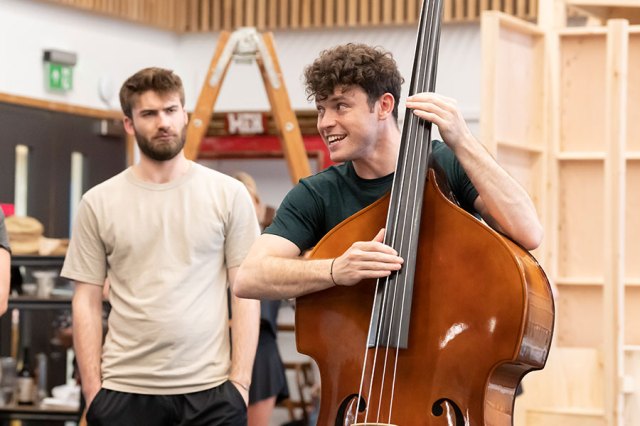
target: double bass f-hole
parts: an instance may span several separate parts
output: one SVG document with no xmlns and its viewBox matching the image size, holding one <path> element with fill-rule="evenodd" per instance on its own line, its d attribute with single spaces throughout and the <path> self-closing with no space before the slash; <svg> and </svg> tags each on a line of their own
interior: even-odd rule
<svg viewBox="0 0 640 426">
<path fill-rule="evenodd" d="M 389 423 L 356 423 L 354 418 L 350 413 L 358 412 L 361 413 L 365 411 L 367 405 L 364 398 L 354 393 L 345 398 L 340 405 L 335 423 L 335 426 L 397 426 Z M 453 413 L 448 413 L 447 418 L 447 424 L 458 426 L 466 426 L 463 414 L 460 408 L 452 400 L 445 398 L 441 398 L 434 402 L 432 406 L 431 412 L 436 418 L 445 415 L 445 411 L 452 411 Z M 357 402 L 355 401 L 359 401 L 357 409 L 353 407 Z M 446 406 L 449 410 L 445 410 Z"/>
</svg>

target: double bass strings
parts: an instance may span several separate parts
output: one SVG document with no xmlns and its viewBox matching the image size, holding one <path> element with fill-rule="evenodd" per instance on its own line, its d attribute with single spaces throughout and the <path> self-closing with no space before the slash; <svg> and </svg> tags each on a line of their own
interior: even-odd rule
<svg viewBox="0 0 640 426">
<path fill-rule="evenodd" d="M 422 213 L 424 188 L 431 147 L 431 123 L 426 123 L 420 120 L 415 115 L 410 114 L 409 126 L 407 134 L 414 133 L 414 137 L 407 136 L 402 142 L 409 144 L 414 152 L 418 151 L 417 161 L 412 162 L 412 168 L 418 167 L 409 175 L 409 179 L 418 175 L 417 181 L 412 182 L 413 194 L 407 198 L 413 201 L 413 209 L 406 209 L 406 213 L 413 213 L 408 220 L 410 224 L 408 248 L 413 248 L 411 259 L 415 268 L 415 263 L 417 259 L 417 243 Z M 427 1 L 426 16 L 422 17 L 428 24 L 428 29 L 422 33 L 427 37 L 426 43 L 421 43 L 417 50 L 420 49 L 420 53 L 416 59 L 421 65 L 416 66 L 418 81 L 417 86 L 412 93 L 435 90 L 435 78 L 437 70 L 437 59 L 440 30 L 440 21 L 442 6 L 442 0 Z M 402 335 L 402 328 L 405 323 L 401 320 L 398 325 L 392 388 L 389 403 L 389 414 L 387 423 L 391 423 L 393 409 L 398 362 L 399 361 L 400 339 Z M 411 299 L 407 300 L 408 279 L 413 279 L 414 274 L 405 274 L 402 285 L 403 290 L 400 319 L 404 318 L 404 311 L 407 303 L 411 304 Z M 416 156 L 412 154 L 406 161 Z M 403 233 L 402 239 L 408 234 Z"/>
<path fill-rule="evenodd" d="M 409 281 L 414 275 L 424 186 L 431 145 L 430 136 L 431 124 L 420 120 L 407 110 L 393 187 L 386 228 L 385 242 L 395 248 L 406 259 L 402 270 L 377 282 L 369 330 L 376 326 L 377 331 L 371 372 L 368 389 L 369 401 L 366 405 L 365 423 L 369 416 L 370 403 L 373 398 L 372 389 L 376 373 L 378 351 L 381 346 L 382 328 L 386 321 L 390 324 L 386 331 L 387 337 L 384 346 L 385 350 L 376 418 L 379 423 L 385 388 L 385 381 L 391 343 L 392 331 L 397 327 L 397 337 L 387 423 L 391 423 L 399 352 L 407 294 L 412 292 L 412 287 L 407 291 Z M 417 38 L 414 65 L 410 87 L 410 94 L 434 90 L 442 6 L 442 0 L 427 1 L 423 4 Z M 362 397 L 367 366 L 368 345 L 366 345 L 357 404 L 348 411 L 354 420 Z M 381 315 L 377 324 L 374 324 L 375 314 L 380 286 L 382 290 Z M 400 320 L 396 321 L 395 309 L 399 291 L 398 285 L 401 286 Z M 387 313 L 386 305 L 389 297 L 392 297 L 391 312 Z M 410 208 L 400 209 L 400 205 Z M 357 411 L 351 415 L 351 409 Z M 393 290 L 393 297 L 388 293 Z"/>
</svg>

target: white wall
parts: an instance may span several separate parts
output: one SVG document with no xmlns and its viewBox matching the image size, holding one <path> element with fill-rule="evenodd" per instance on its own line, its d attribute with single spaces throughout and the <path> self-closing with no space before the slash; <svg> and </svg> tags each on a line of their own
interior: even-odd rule
<svg viewBox="0 0 640 426">
<path fill-rule="evenodd" d="M 120 110 L 117 95 L 120 86 L 127 77 L 143 67 L 158 66 L 174 69 L 184 80 L 188 110 L 193 109 L 217 43 L 218 34 L 177 34 L 34 0 L 0 0 L 0 92 L 96 108 Z M 274 38 L 278 57 L 293 108 L 297 110 L 315 108 L 307 101 L 301 77 L 304 67 L 313 61 L 321 50 L 345 42 L 361 42 L 384 47 L 393 53 L 406 80 L 402 95 L 407 93 L 415 46 L 416 27 L 395 27 L 370 29 L 337 29 L 326 31 L 275 31 Z M 468 24 L 443 26 L 441 35 L 437 91 L 458 100 L 461 109 L 474 133 L 479 134 L 480 82 L 480 34 L 478 25 Z M 270 109 L 257 65 L 232 64 L 223 84 L 215 111 L 261 111 Z M 276 206 L 291 186 L 286 168 L 277 161 L 248 160 L 239 162 L 206 162 L 209 166 L 228 172 L 243 169 L 256 176 L 262 196 L 267 203 Z M 74 71 L 74 90 L 66 94 L 46 92 L 42 58 L 44 49 L 50 48 L 71 51 L 79 56 Z M 108 104 L 102 101 L 99 92 L 101 84 L 108 88 Z M 401 101 L 400 117 L 404 117 L 404 105 Z"/>
<path fill-rule="evenodd" d="M 314 109 L 313 105 L 307 102 L 301 77 L 304 67 L 312 62 L 321 50 L 346 42 L 360 42 L 383 47 L 392 52 L 406 80 L 403 90 L 403 95 L 407 94 L 415 47 L 415 28 L 399 27 L 384 29 L 346 29 L 326 31 L 275 31 L 274 36 L 278 57 L 294 109 Z M 441 37 L 437 91 L 458 99 L 466 116 L 473 121 L 477 119 L 480 101 L 480 38 L 478 25 L 448 25 L 444 27 Z M 221 91 L 216 110 L 266 110 L 270 107 L 256 66 L 232 64 Z M 184 35 L 180 42 L 177 71 L 194 85 L 187 88 L 188 97 L 194 102 L 216 46 L 217 37 L 210 34 Z"/>
<path fill-rule="evenodd" d="M 165 31 L 161 31 L 37 1 L 29 0 L 0 0 L 0 92 L 97 108 L 118 109 L 117 91 L 123 80 L 137 70 L 151 64 L 169 67 L 175 66 L 179 36 Z M 68 94 L 49 93 L 45 90 L 42 55 L 44 49 L 52 48 L 75 52 L 78 56 L 78 62 L 74 69 L 74 90 Z M 98 83 L 101 79 L 112 82 L 112 98 L 109 107 L 101 101 L 98 92 Z"/>
<path fill-rule="evenodd" d="M 187 95 L 187 108 L 192 109 L 217 42 L 217 34 L 196 34 L 180 35 L 34 0 L 0 0 L 0 92 L 58 101 L 97 108 L 118 109 L 117 90 L 126 77 L 143 67 L 152 65 L 172 68 L 183 77 Z M 382 46 L 393 52 L 403 74 L 409 80 L 415 43 L 415 28 L 398 27 L 382 29 L 348 29 L 325 31 L 279 31 L 274 33 L 278 57 L 294 109 L 314 109 L 306 100 L 301 79 L 302 69 L 313 60 L 322 49 L 344 42 L 361 42 Z M 480 101 L 480 44 L 478 25 L 448 25 L 443 28 L 441 40 L 437 91 L 458 99 L 465 115 L 472 123 L 477 119 Z M 216 107 L 217 111 L 248 110 L 267 110 L 269 106 L 256 65 L 233 65 L 225 81 Z M 78 63 L 74 70 L 74 90 L 69 94 L 49 93 L 44 88 L 42 53 L 47 47 L 75 52 L 78 56 Z M 113 86 L 111 104 L 107 107 L 100 98 L 98 89 L 100 80 L 111 81 Z"/>
<path fill-rule="evenodd" d="M 393 28 L 389 29 L 350 29 L 326 31 L 301 31 L 273 32 L 277 53 L 293 109 L 298 110 L 316 108 L 306 100 L 302 78 L 303 69 L 315 59 L 321 50 L 346 42 L 360 42 L 384 47 L 392 52 L 406 81 L 403 87 L 403 97 L 407 94 L 415 47 L 415 28 Z M 457 99 L 473 133 L 479 134 L 480 78 L 480 44 L 479 27 L 475 25 L 449 25 L 444 27 L 441 37 L 437 90 L 446 95 Z M 256 65 L 231 64 L 216 105 L 216 111 L 269 110 L 269 104 L 258 69 Z M 217 43 L 217 37 L 210 34 L 183 35 L 178 50 L 178 64 L 175 70 L 184 76 L 187 96 L 187 108 L 193 108 Z M 232 172 L 241 169 L 250 173 L 255 177 L 264 201 L 276 207 L 291 187 L 287 170 L 276 160 L 223 160 L 202 162 L 210 167 L 226 172 Z M 400 104 L 400 118 L 404 117 L 404 103 Z"/>
<path fill-rule="evenodd" d="M 169 32 L 34 0 L 0 0 L 0 92 L 103 109 L 119 109 L 117 93 L 121 84 L 129 75 L 146 66 L 159 66 L 173 69 L 183 78 L 189 111 L 193 109 L 217 42 L 218 34 L 197 34 L 177 35 Z M 403 88 L 403 96 L 408 89 L 415 46 L 415 28 L 395 27 L 380 29 L 336 29 L 328 31 L 276 31 L 274 36 L 278 57 L 294 110 L 315 108 L 307 101 L 301 77 L 304 67 L 313 61 L 321 50 L 341 43 L 360 42 L 382 46 L 393 53 L 407 81 Z M 437 90 L 441 93 L 456 98 L 473 132 L 478 134 L 480 98 L 480 36 L 478 24 L 444 25 L 441 36 Z M 223 84 L 215 111 L 268 110 L 269 105 L 257 66 L 232 64 Z M 208 165 L 227 171 L 242 168 L 257 176 L 265 202 L 277 205 L 290 186 L 286 170 L 275 162 L 247 161 L 229 164 L 214 162 Z M 46 92 L 42 58 L 43 50 L 49 48 L 72 51 L 78 54 L 78 62 L 74 70 L 74 90 L 66 94 Z M 99 88 L 102 83 L 108 88 L 108 105 L 100 99 Z M 400 118 L 404 116 L 404 103 L 400 104 Z"/>
</svg>

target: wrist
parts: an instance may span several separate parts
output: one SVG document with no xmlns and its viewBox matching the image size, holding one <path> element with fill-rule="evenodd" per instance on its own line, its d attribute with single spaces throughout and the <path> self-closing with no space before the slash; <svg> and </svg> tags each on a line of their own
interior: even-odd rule
<svg viewBox="0 0 640 426">
<path fill-rule="evenodd" d="M 330 274 L 331 280 L 335 287 L 339 285 L 336 281 L 334 275 L 334 264 L 336 260 L 336 258 L 333 258 L 332 262 L 331 260 L 330 270 Z"/>
<path fill-rule="evenodd" d="M 233 383 L 237 385 L 243 389 L 248 392 L 250 387 L 251 382 L 243 382 L 239 380 L 231 378 L 228 379 L 228 380 Z"/>
</svg>

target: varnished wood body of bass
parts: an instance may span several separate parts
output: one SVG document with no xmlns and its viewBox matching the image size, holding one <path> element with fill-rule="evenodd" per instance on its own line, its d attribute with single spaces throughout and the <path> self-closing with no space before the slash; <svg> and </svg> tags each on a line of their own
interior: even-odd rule
<svg viewBox="0 0 640 426">
<path fill-rule="evenodd" d="M 516 386 L 528 371 L 544 368 L 553 332 L 554 308 L 551 290 L 545 274 L 536 261 L 526 250 L 492 230 L 452 203 L 440 191 L 431 170 L 426 187 L 414 288 L 408 349 L 400 349 L 392 414 L 389 420 L 389 400 L 393 363 L 387 369 L 379 420 L 376 416 L 384 351 L 379 354 L 371 398 L 368 393 L 370 379 L 365 379 L 363 396 L 372 409 L 366 423 L 391 423 L 400 426 L 441 425 L 511 425 Z M 337 418 L 339 408 L 348 396 L 358 393 L 376 281 L 370 280 L 351 287 L 337 287 L 298 298 L 296 308 L 296 338 L 298 350 L 312 357 L 318 363 L 321 379 L 321 406 L 317 426 L 344 425 L 344 421 Z M 342 222 L 321 240 L 310 255 L 311 258 L 332 258 L 340 255 L 355 241 L 370 240 L 385 224 L 389 199 L 385 197 Z M 368 349 L 368 372 L 373 361 L 373 349 Z M 438 413 L 438 407 L 444 408 L 444 414 Z M 364 416 L 358 416 L 357 421 L 364 422 Z"/>
</svg>

